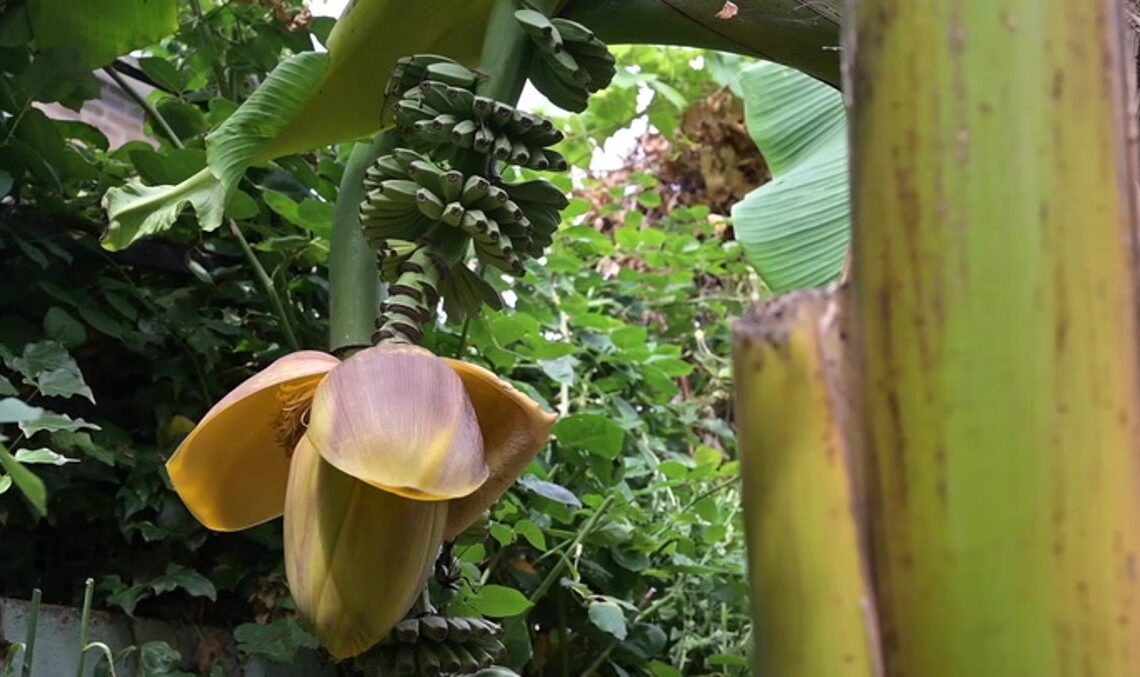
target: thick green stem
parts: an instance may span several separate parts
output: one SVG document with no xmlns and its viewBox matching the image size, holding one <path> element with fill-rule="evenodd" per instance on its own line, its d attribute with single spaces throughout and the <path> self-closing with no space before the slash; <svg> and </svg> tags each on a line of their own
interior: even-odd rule
<svg viewBox="0 0 1140 677">
<path fill-rule="evenodd" d="M 570 0 L 561 11 L 561 15 L 585 23 L 608 43 L 668 44 L 719 50 L 759 57 L 794 67 L 835 86 L 840 84 L 839 36 L 840 0 L 765 0 L 761 2 L 738 2 L 736 15 L 718 17 L 718 13 L 725 5 L 724 0 Z"/>
<path fill-rule="evenodd" d="M 887 675 L 900 677 L 1140 675 L 1140 481 L 1140 334 L 1135 235 L 1136 193 L 1130 165 L 1118 0 L 859 0 L 848 18 L 852 156 L 854 334 L 860 378 L 854 397 L 863 431 L 870 558 Z"/>
<path fill-rule="evenodd" d="M 526 78 L 533 47 L 530 39 L 515 20 L 514 14 L 519 5 L 513 0 L 496 0 L 491 11 L 480 61 L 480 69 L 489 76 L 479 87 L 478 93 L 489 98 L 513 105 L 517 102 L 526 82 Z M 549 1 L 536 3 L 536 8 L 544 12 L 551 9 L 554 3 Z"/>
<path fill-rule="evenodd" d="M 390 130 L 381 133 L 370 143 L 359 143 L 354 148 L 345 167 L 338 193 L 332 233 L 329 266 L 330 300 L 330 330 L 329 347 L 332 352 L 343 357 L 347 353 L 370 345 L 382 292 L 378 274 L 376 254 L 368 245 L 363 235 L 359 213 L 360 205 L 365 195 L 363 181 L 366 170 L 375 160 L 396 146 L 397 134 Z"/>
</svg>

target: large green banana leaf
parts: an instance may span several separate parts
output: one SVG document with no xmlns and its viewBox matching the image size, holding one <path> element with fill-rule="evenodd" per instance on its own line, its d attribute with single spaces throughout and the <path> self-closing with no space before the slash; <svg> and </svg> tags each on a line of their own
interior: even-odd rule
<svg viewBox="0 0 1140 677">
<path fill-rule="evenodd" d="M 102 245 L 110 250 L 121 250 L 140 238 L 169 229 L 187 205 L 193 206 L 201 228 L 211 231 L 221 225 L 226 202 L 248 166 L 275 158 L 366 135 L 380 128 L 384 85 L 397 58 L 412 53 L 434 51 L 471 64 L 479 55 L 492 0 L 424 0 L 413 7 L 399 0 L 359 0 L 348 7 L 330 35 L 328 54 L 302 53 L 282 62 L 251 97 L 206 140 L 208 167 L 178 185 L 145 186 L 137 180 L 108 191 L 103 200 L 110 224 Z"/>
<path fill-rule="evenodd" d="M 846 123 L 842 96 L 837 90 L 793 69 L 770 62 L 760 62 L 743 70 L 741 81 L 749 130 L 770 168 L 773 180 L 746 195 L 732 210 L 735 234 L 764 283 L 774 292 L 828 284 L 841 276 L 850 240 Z"/>
<path fill-rule="evenodd" d="M 175 32 L 178 27 L 178 0 L 29 0 L 26 7 L 28 25 L 39 51 L 59 48 L 68 50 L 78 71 L 87 70 L 105 65 L 116 57 L 145 46 Z M 24 8 L 15 8 L 8 11 L 23 12 Z"/>
</svg>

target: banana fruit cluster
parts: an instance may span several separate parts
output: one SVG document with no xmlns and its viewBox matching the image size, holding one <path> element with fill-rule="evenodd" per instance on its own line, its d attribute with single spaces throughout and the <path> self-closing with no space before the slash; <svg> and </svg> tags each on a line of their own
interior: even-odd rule
<svg viewBox="0 0 1140 677">
<path fill-rule="evenodd" d="M 502 626 L 484 619 L 456 617 L 428 614 L 401 621 L 387 638 L 364 656 L 355 661 L 355 667 L 369 674 L 438 675 L 443 674 L 468 673 L 491 667 L 506 650 L 501 642 Z"/>
<path fill-rule="evenodd" d="M 413 140 L 424 147 L 451 146 L 472 150 L 504 162 L 536 170 L 563 171 L 567 168 L 566 160 L 561 154 L 548 148 L 563 140 L 563 135 L 549 120 L 517 109 L 513 106 L 477 95 L 470 88 L 437 79 L 428 79 L 405 91 L 395 107 L 396 125 L 406 139 Z"/>
<path fill-rule="evenodd" d="M 588 28 L 577 22 L 561 18 L 548 18 L 540 12 L 530 9 L 520 9 L 515 14 L 515 18 L 538 48 L 533 58 L 528 78 L 552 103 L 568 111 L 581 112 L 587 108 L 589 94 L 605 88 L 616 74 L 615 60 L 605 44 Z"/>
<path fill-rule="evenodd" d="M 392 154 L 383 156 L 367 171 L 365 179 L 366 198 L 361 207 L 361 219 L 366 239 L 383 256 L 389 270 L 400 261 L 402 252 L 410 251 L 410 244 L 428 238 L 440 228 L 453 228 L 469 236 L 481 261 L 510 274 L 521 275 L 524 271 L 522 262 L 525 257 L 539 257 L 550 244 L 561 219 L 560 212 L 569 204 L 565 194 L 551 182 L 539 179 L 515 184 L 498 184 L 481 175 L 449 170 L 424 155 L 408 149 L 396 149 Z"/>
</svg>

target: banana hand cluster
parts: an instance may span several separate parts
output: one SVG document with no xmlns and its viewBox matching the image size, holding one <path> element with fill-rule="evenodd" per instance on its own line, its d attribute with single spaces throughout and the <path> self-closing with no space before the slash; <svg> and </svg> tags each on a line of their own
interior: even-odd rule
<svg viewBox="0 0 1140 677">
<path fill-rule="evenodd" d="M 549 120 L 517 109 L 513 106 L 474 94 L 471 88 L 453 84 L 436 79 L 428 79 L 405 91 L 396 105 L 396 124 L 406 139 L 413 140 L 425 147 L 450 146 L 473 150 L 501 161 L 537 170 L 563 171 L 568 167 L 563 155 L 547 148 L 562 141 L 563 135 Z"/>
<path fill-rule="evenodd" d="M 409 245 L 430 236 L 434 229 L 445 227 L 457 229 L 470 237 L 480 260 L 509 274 L 522 275 L 524 257 L 538 257 L 550 243 L 561 219 L 560 212 L 569 204 L 565 194 L 552 183 L 539 179 L 516 184 L 496 184 L 484 176 L 445 169 L 426 156 L 407 149 L 397 149 L 390 155 L 381 157 L 368 171 L 365 179 L 366 199 L 361 206 L 361 219 L 366 238 L 387 262 L 387 272 L 410 249 Z"/>
<path fill-rule="evenodd" d="M 397 96 L 426 80 L 434 80 L 450 85 L 472 90 L 484 76 L 478 72 L 468 68 L 444 56 L 433 54 L 416 54 L 398 59 L 384 91 L 384 97 Z"/>
<path fill-rule="evenodd" d="M 615 60 L 605 44 L 582 24 L 562 18 L 548 18 L 540 12 L 530 9 L 520 9 L 515 14 L 515 18 L 532 39 L 537 47 L 529 74 L 530 81 L 553 103 L 566 110 L 579 113 L 587 108 L 589 94 L 605 88 L 616 74 Z"/>
<path fill-rule="evenodd" d="M 468 673 L 491 666 L 506 651 L 501 641 L 502 629 L 500 625 L 484 619 L 455 617 L 428 614 L 403 620 L 387 638 L 367 654 L 355 661 L 357 668 L 369 672 L 377 670 L 382 674 L 430 675 Z"/>
</svg>

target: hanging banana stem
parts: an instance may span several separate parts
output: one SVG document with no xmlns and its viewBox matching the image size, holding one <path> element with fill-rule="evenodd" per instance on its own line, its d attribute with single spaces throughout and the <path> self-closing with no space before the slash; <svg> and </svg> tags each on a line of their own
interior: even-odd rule
<svg viewBox="0 0 1140 677">
<path fill-rule="evenodd" d="M 418 344 L 422 337 L 422 326 L 431 319 L 433 311 L 439 300 L 439 282 L 447 263 L 429 247 L 421 247 L 413 251 L 399 267 L 399 276 L 389 288 L 389 295 L 383 303 L 382 310 L 373 339 L 375 343 L 405 343 Z"/>
</svg>

